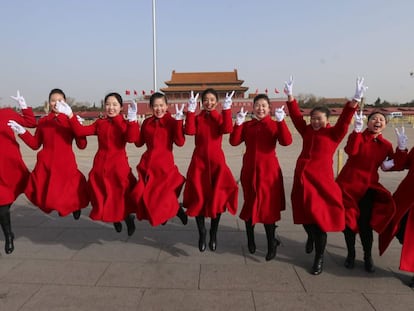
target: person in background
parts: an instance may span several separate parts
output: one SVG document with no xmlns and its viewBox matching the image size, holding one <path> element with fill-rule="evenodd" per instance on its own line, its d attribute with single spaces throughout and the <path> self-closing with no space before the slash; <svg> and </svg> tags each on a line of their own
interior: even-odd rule
<svg viewBox="0 0 414 311">
<path fill-rule="evenodd" d="M 284 92 L 288 95 L 287 104 L 290 116 L 295 127 L 303 139 L 302 151 L 297 159 L 291 196 L 294 223 L 303 225 L 308 235 L 305 252 L 310 253 L 315 249 L 314 261 L 312 266 L 311 273 L 317 275 L 323 271 L 323 260 L 327 239 L 327 232 L 343 231 L 345 227 L 345 216 L 341 190 L 335 181 L 333 169 L 333 156 L 338 146 L 346 134 L 353 115 L 365 89 L 362 79 L 358 79 L 354 98 L 346 104 L 335 125 L 331 126 L 329 122 L 330 111 L 325 107 L 314 107 L 310 113 L 310 124 L 307 124 L 293 95 L 293 77 L 285 84 Z"/>
<path fill-rule="evenodd" d="M 253 101 L 253 109 L 254 119 L 245 122 L 246 112 L 242 109 L 237 115 L 233 130 L 230 136 L 230 144 L 236 146 L 244 142 L 246 146 L 240 178 L 243 190 L 244 202 L 242 210 L 239 217 L 245 221 L 249 253 L 253 254 L 256 250 L 254 235 L 254 225 L 263 222 L 266 234 L 268 250 L 265 258 L 268 262 L 276 256 L 277 245 L 281 243 L 275 237 L 276 222 L 281 219 L 281 211 L 285 209 L 285 197 L 282 172 L 276 154 L 276 142 L 286 147 L 292 143 L 292 136 L 284 120 L 285 114 L 283 107 L 275 109 L 275 122 L 271 117 L 271 105 L 268 96 L 264 94 L 257 94 Z"/>
<path fill-rule="evenodd" d="M 161 224 L 165 224 L 171 218 L 178 216 L 183 224 L 187 224 L 188 218 L 183 209 L 179 204 L 178 199 L 186 179 L 180 173 L 174 162 L 173 149 L 174 142 L 177 146 L 183 146 L 185 142 L 185 138 L 183 128 L 183 123 L 184 115 L 183 111 L 184 105 L 179 110 L 176 104 L 176 113 L 174 119 L 168 111 L 168 105 L 166 96 L 158 91 L 151 95 L 149 105 L 153 112 L 152 116 L 144 120 L 138 140 L 135 144 L 137 147 L 141 147 L 145 144 L 147 149 L 143 154 L 137 167 L 138 177 L 138 181 L 132 192 L 132 196 L 136 207 L 136 212 L 138 220 L 147 219 L 153 227 Z"/>
<path fill-rule="evenodd" d="M 216 109 L 218 102 L 218 94 L 214 89 L 208 88 L 202 94 L 202 102 L 203 110 L 195 116 L 198 94 L 195 97 L 192 91 L 188 104 L 188 109 L 185 128 L 185 134 L 195 136 L 195 147 L 187 173 L 186 182 L 183 195 L 183 203 L 188 216 L 195 216 L 199 234 L 199 252 L 204 252 L 206 248 L 206 238 L 205 217 L 211 217 L 209 249 L 215 252 L 217 244 L 217 232 L 221 214 L 227 210 L 232 214 L 236 214 L 238 205 L 238 186 L 229 168 L 226 163 L 224 153 L 222 149 L 222 135 L 232 131 L 232 122 L 231 109 L 233 92 L 226 95 L 221 115 Z"/>
<path fill-rule="evenodd" d="M 24 190 L 29 179 L 30 173 L 22 158 L 19 145 L 16 140 L 14 132 L 22 132 L 26 130 L 22 127 L 15 126 L 18 124 L 32 128 L 36 126 L 36 120 L 31 107 L 28 107 L 23 96 L 17 90 L 17 96 L 11 96 L 18 104 L 21 110 L 21 114 L 10 108 L 0 108 L 0 145 L 2 149 L 0 153 L 0 224 L 4 235 L 5 241 L 4 249 L 6 254 L 12 253 L 14 249 L 14 234 L 12 231 L 10 209 L 11 206 L 16 199 Z"/>
</svg>

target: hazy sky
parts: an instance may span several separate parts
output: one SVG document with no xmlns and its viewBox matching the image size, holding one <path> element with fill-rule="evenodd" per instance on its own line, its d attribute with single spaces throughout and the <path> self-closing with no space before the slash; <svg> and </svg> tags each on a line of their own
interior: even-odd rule
<svg viewBox="0 0 414 311">
<path fill-rule="evenodd" d="M 369 88 L 366 94 L 367 102 L 372 102 L 379 97 L 383 100 L 403 103 L 414 99 L 414 79 L 409 75 L 414 69 L 414 0 L 325 0 L 293 1 L 261 0 L 252 1 L 240 0 L 156 0 L 158 88 L 165 87 L 164 81 L 169 80 L 174 69 L 178 72 L 207 71 L 231 71 L 235 69 L 250 91 L 269 89 L 271 96 L 275 87 L 283 89 L 283 83 L 292 74 L 295 80 L 294 94 L 313 94 L 319 97 L 352 97 L 355 87 L 355 77 L 363 75 Z M 40 106 L 52 88 L 59 87 L 78 101 L 99 102 L 108 91 L 117 91 L 124 95 L 125 89 L 150 91 L 153 87 L 152 26 L 152 0 L 35 0 L 0 0 L 0 41 L 1 45 L 0 70 L 0 106 L 14 104 L 10 97 L 19 89 L 30 105 Z"/>
</svg>

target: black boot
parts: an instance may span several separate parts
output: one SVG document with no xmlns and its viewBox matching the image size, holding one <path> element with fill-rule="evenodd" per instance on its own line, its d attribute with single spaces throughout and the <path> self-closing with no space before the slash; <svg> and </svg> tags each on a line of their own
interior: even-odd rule
<svg viewBox="0 0 414 311">
<path fill-rule="evenodd" d="M 364 228 L 360 227 L 360 233 L 361 243 L 363 247 L 364 253 L 364 267 L 366 271 L 371 273 L 375 272 L 375 269 L 371 253 L 373 241 L 373 233 L 371 228 Z"/>
<path fill-rule="evenodd" d="M 375 272 L 375 269 L 373 261 L 371 254 L 364 254 L 364 267 L 366 271 L 371 273 Z"/>
<path fill-rule="evenodd" d="M 414 288 L 414 276 L 413 276 L 409 284 L 410 289 L 411 288 Z"/>
<path fill-rule="evenodd" d="M 73 212 L 72 215 L 73 213 L 73 217 L 76 221 L 77 220 L 80 218 L 81 214 L 81 210 L 80 209 L 78 210 Z"/>
<path fill-rule="evenodd" d="M 113 224 L 115 229 L 118 233 L 122 231 L 122 223 L 120 222 L 116 222 L 114 223 Z"/>
<path fill-rule="evenodd" d="M 349 227 L 345 227 L 347 228 L 343 231 L 347 248 L 348 253 L 344 263 L 344 266 L 349 269 L 350 269 L 354 268 L 355 262 L 355 239 L 356 235 Z"/>
<path fill-rule="evenodd" d="M 251 254 L 254 254 L 256 250 L 256 247 L 254 237 L 254 227 L 252 224 L 251 218 L 250 220 L 245 222 L 246 231 L 248 243 L 248 249 Z"/>
<path fill-rule="evenodd" d="M 199 233 L 199 244 L 198 242 L 199 250 L 200 252 L 204 252 L 206 248 L 206 235 L 205 220 L 204 216 L 197 216 L 195 217 L 197 226 Z"/>
<path fill-rule="evenodd" d="M 211 220 L 210 235 L 209 247 L 211 251 L 215 251 L 216 250 L 217 242 L 217 235 L 218 227 L 221 215 L 222 214 L 217 214 L 216 218 L 212 218 Z"/>
<path fill-rule="evenodd" d="M 0 222 L 5 239 L 5 244 L 4 248 L 6 254 L 11 254 L 14 250 L 14 235 L 11 228 L 10 208 L 10 204 L 5 206 L 1 206 L 0 209 Z"/>
<path fill-rule="evenodd" d="M 309 254 L 310 252 L 311 254 L 314 248 L 314 240 L 312 235 L 312 231 L 309 226 L 310 225 L 303 225 L 304 228 L 307 234 L 307 239 L 305 247 L 305 252 Z"/>
<path fill-rule="evenodd" d="M 188 217 L 183 208 L 182 204 L 181 203 L 177 213 L 177 217 L 181 220 L 182 224 L 185 225 L 188 223 Z"/>
<path fill-rule="evenodd" d="M 275 233 L 276 225 L 274 224 L 264 224 L 266 235 L 267 241 L 268 251 L 265 258 L 267 262 L 271 260 L 276 257 L 277 247 L 280 243 L 275 237 Z"/>
<path fill-rule="evenodd" d="M 316 225 L 314 225 L 313 230 L 313 235 L 315 242 L 315 254 L 314 261 L 311 272 L 314 275 L 318 275 L 322 273 L 323 269 L 323 259 L 327 241 L 327 236 L 326 232 L 324 232 Z"/>
<path fill-rule="evenodd" d="M 134 233 L 136 229 L 134 221 L 134 215 L 127 215 L 126 219 L 125 217 L 125 221 L 127 228 L 127 232 L 128 236 L 132 236 Z"/>
</svg>

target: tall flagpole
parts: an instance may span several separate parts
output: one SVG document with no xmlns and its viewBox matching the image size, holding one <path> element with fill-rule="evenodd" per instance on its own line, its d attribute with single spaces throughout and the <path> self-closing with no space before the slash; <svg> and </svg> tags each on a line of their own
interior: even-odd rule
<svg viewBox="0 0 414 311">
<path fill-rule="evenodd" d="M 156 50 L 156 0 L 152 0 L 152 5 L 153 31 L 153 89 L 155 93 L 158 89 L 157 82 L 157 69 Z"/>
</svg>

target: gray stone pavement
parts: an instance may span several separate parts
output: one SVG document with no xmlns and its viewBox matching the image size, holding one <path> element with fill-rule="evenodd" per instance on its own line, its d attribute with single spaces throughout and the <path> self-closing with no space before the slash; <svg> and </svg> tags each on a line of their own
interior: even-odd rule
<svg viewBox="0 0 414 311">
<path fill-rule="evenodd" d="M 262 225 L 256 226 L 257 253 L 251 256 L 248 251 L 243 222 L 237 217 L 227 214 L 223 215 L 218 234 L 218 247 L 216 252 L 206 250 L 203 254 L 198 251 L 198 235 L 194 219 L 190 219 L 187 226 L 181 225 L 178 219 L 171 220 L 167 225 L 153 228 L 147 222 L 137 222 L 137 232 L 129 238 L 125 231 L 116 234 L 111 224 L 93 222 L 88 217 L 89 207 L 83 212 L 80 220 L 76 221 L 71 217 L 61 218 L 54 213 L 46 215 L 29 203 L 24 195 L 20 196 L 13 206 L 12 219 L 15 236 L 15 251 L 9 255 L 4 254 L 2 234 L 0 242 L 0 310 L 182 310 L 365 310 L 411 310 L 414 304 L 414 292 L 406 285 L 412 275 L 399 270 L 400 245 L 394 242 L 385 254 L 380 258 L 375 244 L 374 259 L 377 270 L 372 275 L 364 272 L 361 245 L 357 244 L 357 261 L 354 270 L 344 269 L 343 264 L 346 251 L 342 233 L 329 233 L 324 272 L 317 277 L 308 273 L 314 257 L 304 253 L 305 234 L 301 226 L 293 225 L 289 196 L 291 189 L 294 165 L 301 147 L 301 138 L 291 126 L 295 142 L 290 146 L 277 148 L 285 180 L 285 189 L 288 205 L 277 230 L 282 243 L 274 260 L 265 262 L 266 244 L 265 234 Z M 226 135 L 223 144 L 228 163 L 237 179 L 239 175 L 244 146 L 234 147 L 230 146 Z M 89 145 L 85 151 L 80 151 L 75 148 L 80 169 L 87 174 L 91 166 L 96 149 L 96 138 L 88 138 Z M 194 145 L 193 139 L 189 136 L 185 146 L 175 150 L 176 160 L 181 172 L 185 175 Z M 405 174 L 404 172 L 380 173 L 383 184 L 393 191 Z M 143 150 L 129 144 L 128 151 L 130 164 L 134 172 Z M 33 168 L 37 154 L 21 144 L 23 155 L 29 169 Z M 385 133 L 386 137 L 395 142 L 393 129 L 389 128 Z M 414 142 L 414 129 L 407 128 L 410 142 Z M 240 189 L 239 206 L 243 203 Z"/>
</svg>

